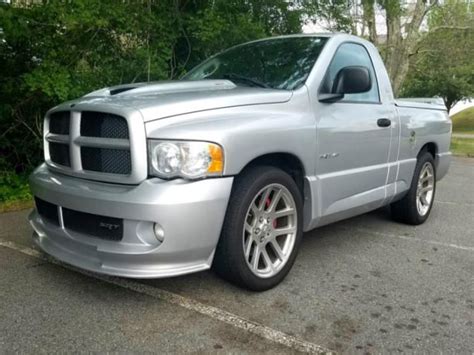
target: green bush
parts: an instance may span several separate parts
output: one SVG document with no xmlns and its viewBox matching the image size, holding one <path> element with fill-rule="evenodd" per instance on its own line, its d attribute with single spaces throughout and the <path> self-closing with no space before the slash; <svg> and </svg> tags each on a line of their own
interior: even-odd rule
<svg viewBox="0 0 474 355">
<path fill-rule="evenodd" d="M 0 174 L 0 203 L 4 203 L 14 201 L 29 201 L 32 197 L 29 189 L 27 176 L 26 174 L 18 175 L 14 173 L 10 172 L 4 172 Z"/>
</svg>

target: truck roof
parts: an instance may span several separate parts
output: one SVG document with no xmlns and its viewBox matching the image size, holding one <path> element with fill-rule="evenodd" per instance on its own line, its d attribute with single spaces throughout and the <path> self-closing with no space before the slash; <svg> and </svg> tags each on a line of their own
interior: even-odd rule
<svg viewBox="0 0 474 355">
<path fill-rule="evenodd" d="M 290 38 L 313 37 L 322 37 L 329 38 L 340 37 L 344 37 L 348 40 L 352 40 L 353 41 L 362 43 L 371 44 L 371 43 L 363 38 L 353 35 L 345 33 L 339 32 L 320 32 L 316 33 L 310 33 L 292 34 L 276 36 L 262 38 L 243 43 L 238 44 L 234 46 L 227 48 L 226 50 L 230 48 L 236 47 L 247 44 L 256 42 L 272 40 L 286 38 Z"/>
</svg>

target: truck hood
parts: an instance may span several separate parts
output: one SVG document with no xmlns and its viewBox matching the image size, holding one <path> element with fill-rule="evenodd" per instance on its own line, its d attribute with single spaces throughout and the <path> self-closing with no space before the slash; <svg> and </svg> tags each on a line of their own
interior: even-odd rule
<svg viewBox="0 0 474 355">
<path fill-rule="evenodd" d="M 284 103 L 292 97 L 292 91 L 238 86 L 227 80 L 200 80 L 198 81 L 170 81 L 122 85 L 101 89 L 90 93 L 77 100 L 67 103 L 76 105 L 85 104 L 89 107 L 95 105 L 103 107 L 108 105 L 126 107 L 133 107 L 141 112 L 145 122 L 173 116 L 214 109 L 250 105 Z"/>
</svg>

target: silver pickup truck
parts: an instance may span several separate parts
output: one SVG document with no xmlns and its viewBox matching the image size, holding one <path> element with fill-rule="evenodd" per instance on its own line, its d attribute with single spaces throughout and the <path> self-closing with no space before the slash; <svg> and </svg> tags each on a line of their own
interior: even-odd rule
<svg viewBox="0 0 474 355">
<path fill-rule="evenodd" d="M 436 184 L 448 171 L 451 122 L 443 105 L 436 99 L 395 100 L 388 76 L 376 48 L 365 40 L 344 34 L 286 36 L 260 40 L 233 47 L 208 59 L 186 74 L 181 80 L 115 86 L 99 90 L 53 108 L 45 115 L 44 144 L 45 162 L 32 173 L 30 182 L 37 206 L 29 218 L 34 230 L 33 239 L 43 251 L 67 263 L 95 272 L 134 278 L 155 278 L 175 276 L 212 268 L 225 279 L 253 290 L 269 289 L 283 280 L 294 262 L 304 231 L 389 205 L 395 220 L 411 224 L 421 224 L 428 218 L 434 199 Z"/>
</svg>

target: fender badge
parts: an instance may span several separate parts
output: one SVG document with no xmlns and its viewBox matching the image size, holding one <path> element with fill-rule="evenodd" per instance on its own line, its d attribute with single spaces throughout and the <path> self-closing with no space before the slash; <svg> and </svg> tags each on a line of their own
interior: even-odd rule
<svg viewBox="0 0 474 355">
<path fill-rule="evenodd" d="M 339 153 L 337 152 L 333 152 L 335 153 L 328 153 L 322 154 L 320 155 L 320 159 L 326 159 L 335 158 L 339 156 Z"/>
</svg>

